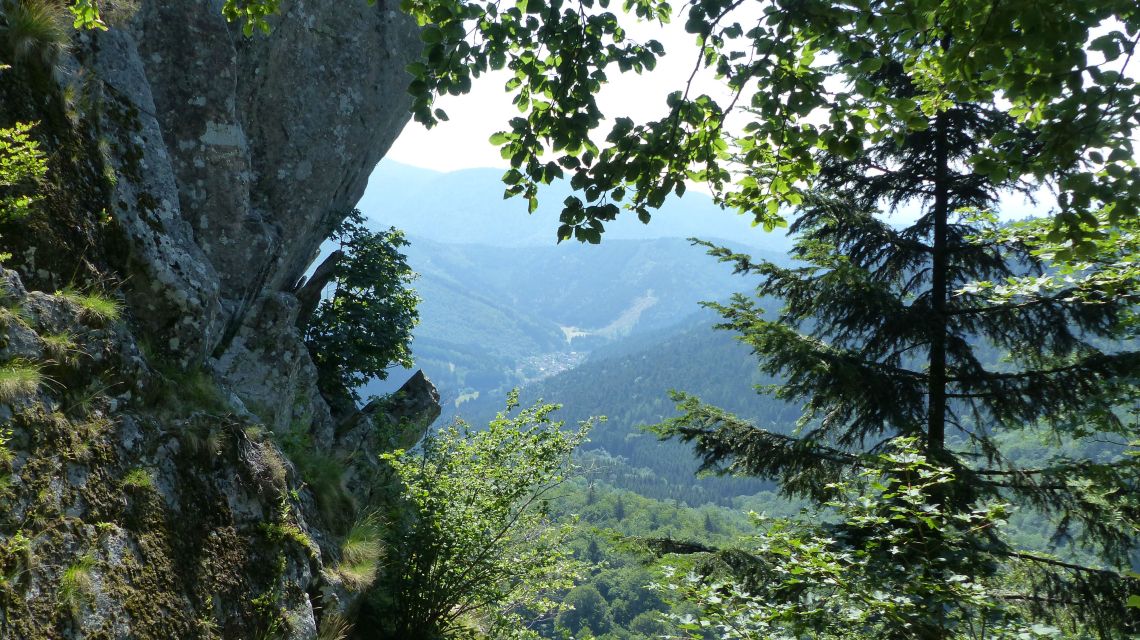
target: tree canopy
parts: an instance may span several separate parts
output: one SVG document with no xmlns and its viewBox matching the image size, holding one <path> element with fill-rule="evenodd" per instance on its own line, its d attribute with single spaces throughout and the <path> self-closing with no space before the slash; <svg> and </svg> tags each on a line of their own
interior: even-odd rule
<svg viewBox="0 0 1140 640">
<path fill-rule="evenodd" d="M 408 244 L 402 233 L 394 228 L 377 232 L 366 229 L 360 211 L 353 211 L 335 230 L 331 239 L 338 243 L 342 256 L 332 269 L 332 295 L 319 301 L 303 328 L 306 345 L 317 368 L 322 391 L 332 397 L 347 394 L 359 400 L 357 389 L 373 378 L 386 379 L 388 367 L 398 364 L 406 368 L 412 365 L 410 345 L 412 330 L 418 320 L 417 306 L 419 299 L 410 285 L 415 276 L 400 249 Z"/>
<path fill-rule="evenodd" d="M 797 206 L 818 180 L 820 150 L 832 156 L 851 156 L 864 148 L 927 128 L 930 116 L 956 104 L 988 104 L 1019 123 L 1030 135 L 996 134 L 962 161 L 976 174 L 1003 184 L 1049 185 L 1057 195 L 1056 232 L 1074 240 L 1073 250 L 1090 251 L 1099 227 L 1095 213 L 1104 210 L 1112 222 L 1132 218 L 1140 195 L 1140 169 L 1136 168 L 1132 139 L 1140 97 L 1135 82 L 1124 72 L 1140 36 L 1140 12 L 1132 1 L 1050 3 L 970 1 L 743 2 L 739 0 L 693 1 L 677 12 L 701 47 L 690 78 L 668 97 L 669 113 L 647 123 L 599 111 L 595 95 L 615 71 L 650 72 L 666 51 L 658 41 L 633 42 L 625 30 L 632 19 L 666 22 L 675 14 L 669 2 L 649 0 L 623 2 L 623 13 L 609 12 L 607 1 L 530 0 L 506 7 L 497 2 L 407 0 L 401 5 L 423 24 L 424 58 L 412 66 L 416 118 L 429 126 L 445 115 L 430 109 L 435 94 L 466 92 L 473 78 L 488 70 L 507 68 L 515 75 L 506 85 L 522 113 L 495 139 L 513 167 L 504 177 L 508 194 L 523 194 L 535 206 L 538 185 L 567 175 L 582 196 L 567 200 L 558 236 L 594 241 L 624 206 L 646 220 L 669 193 L 682 193 L 688 180 L 706 181 L 720 203 L 748 214 L 767 227 L 780 224 L 781 206 Z M 889 59 L 901 65 L 914 87 L 902 95 L 868 79 Z M 693 79 L 707 73 L 725 86 L 727 99 L 695 93 Z"/>
<path fill-rule="evenodd" d="M 1018 99 L 1029 87 L 995 80 L 985 91 L 946 68 L 961 46 L 995 55 L 985 37 L 985 12 L 966 20 L 951 6 L 932 12 L 921 30 L 900 29 L 885 2 L 837 24 L 851 43 L 866 37 L 871 48 L 836 44 L 818 49 L 829 58 L 805 92 L 813 100 L 824 95 L 828 75 L 839 89 L 829 92 L 830 127 L 843 134 L 837 147 L 821 135 L 799 151 L 755 155 L 742 169 L 758 184 L 795 180 L 805 188 L 788 187 L 794 198 L 795 266 L 783 267 L 710 245 L 710 252 L 759 280 L 755 298 L 738 294 L 729 304 L 712 304 L 759 358 L 762 370 L 778 378 L 773 393 L 804 408 L 794 437 L 765 431 L 680 394 L 682 416 L 659 427 L 661 434 L 692 441 L 708 468 L 776 478 L 787 492 L 827 503 L 850 474 L 873 468 L 887 487 L 899 474 L 874 458 L 898 436 L 915 438 L 925 459 L 947 478 L 916 492 L 926 510 L 965 518 L 988 501 L 1007 500 L 1055 519 L 1058 540 L 1076 534 L 1109 566 L 1128 568 L 1140 519 L 1134 497 L 1140 470 L 1123 449 L 1140 435 L 1125 411 L 1137 401 L 1134 375 L 1140 356 L 1126 345 L 1134 335 L 1135 267 L 1104 239 L 1126 241 L 1136 217 L 1127 192 L 1098 191 L 1096 179 L 1074 189 L 1092 163 L 1115 163 L 1080 143 L 1069 161 L 1046 135 L 1056 121 L 1018 111 Z M 973 583 L 1022 577 L 995 597 L 1050 621 L 1071 615 L 1104 638 L 1135 631 L 1136 616 L 1125 607 L 1129 588 L 1124 574 L 1045 558 L 1005 544 L 986 526 L 969 526 L 962 541 L 935 544 L 941 557 L 963 550 L 967 559 L 955 569 Z M 959 637 L 955 622 L 938 614 L 949 606 L 942 591 L 909 592 L 901 580 L 895 593 L 926 613 L 922 623 L 874 619 L 884 637 Z M 1044 182 L 1058 189 L 1054 218 L 1008 228 L 997 221 L 1003 194 L 1032 193 Z M 1003 438 L 1013 432 L 1038 432 L 1058 446 L 1044 466 L 1027 468 L 1007 454 Z M 795 44 L 804 40 L 824 43 L 830 36 L 808 37 L 845 13 L 816 13 L 807 23 L 791 8 L 772 22 Z M 1111 144 L 1117 160 L 1132 167 L 1130 115 L 1118 124 L 1123 138 Z M 876 546 L 847 522 L 836 529 L 861 554 Z M 799 114 L 775 111 L 758 127 L 797 127 Z M 897 526 L 931 543 L 921 518 L 902 517 Z M 884 217 L 907 207 L 918 214 L 912 223 L 889 224 Z M 1095 101 L 1084 106 L 1112 121 L 1113 107 Z M 763 313 L 767 299 L 784 304 L 772 320 Z M 747 202 L 773 202 L 770 190 L 745 196 Z M 1037 155 L 1051 158 L 1052 171 L 1032 168 Z M 1016 57 L 1003 59 L 1007 74 L 1019 72 Z M 916 560 L 923 569 L 935 569 L 939 558 Z M 1107 453 L 1091 445 L 1100 439 L 1115 443 Z M 1084 90 L 1083 81 L 1072 81 L 1066 91 Z M 880 20 L 894 25 L 878 32 Z"/>
</svg>

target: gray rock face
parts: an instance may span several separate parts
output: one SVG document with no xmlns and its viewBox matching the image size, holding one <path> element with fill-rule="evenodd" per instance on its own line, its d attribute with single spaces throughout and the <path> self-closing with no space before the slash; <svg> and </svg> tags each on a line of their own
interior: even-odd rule
<svg viewBox="0 0 1140 640">
<path fill-rule="evenodd" d="M 120 175 L 115 194 L 115 213 L 128 231 L 132 267 L 152 289 L 141 288 L 130 300 L 139 315 L 170 335 L 170 347 L 199 362 L 209 355 L 222 357 L 244 324 L 258 324 L 252 315 L 265 297 L 289 288 L 303 272 L 330 228 L 360 199 L 369 174 L 408 120 L 405 66 L 419 50 L 415 23 L 382 2 L 330 0 L 285 0 L 271 33 L 245 37 L 221 16 L 221 0 L 143 0 L 134 14 L 107 33 L 90 35 L 94 74 L 104 82 L 105 127 L 119 143 L 111 158 Z"/>
<path fill-rule="evenodd" d="M 275 432 L 308 437 L 305 453 L 331 457 L 347 447 L 317 390 L 315 372 L 296 322 L 299 304 L 291 289 L 329 231 L 360 198 L 370 172 L 408 121 L 405 66 L 420 49 L 415 23 L 381 1 L 371 6 L 364 0 L 284 0 L 271 33 L 248 38 L 221 17 L 222 0 L 100 0 L 111 30 L 81 34 L 62 66 L 82 104 L 62 127 L 75 139 L 97 139 L 102 157 L 75 169 L 83 185 L 107 185 L 106 211 L 114 220 L 113 261 L 128 311 L 122 321 L 95 318 L 69 297 L 28 290 L 16 273 L 0 269 L 0 362 L 29 378 L 0 395 L 0 475 L 12 478 L 10 487 L 0 486 L 0 570 L 22 576 L 20 610 L 0 611 L 0 637 L 259 638 L 284 619 L 286 638 L 312 638 L 323 614 L 351 609 L 360 594 L 343 586 L 336 570 L 339 535 Z M 377 447 L 414 441 L 439 413 L 438 395 L 422 375 L 402 402 L 353 422 L 352 445 L 368 448 L 364 466 L 344 457 L 341 485 L 327 488 L 362 498 L 374 483 Z M 67 580 L 78 581 L 70 599 L 60 595 Z"/>
</svg>

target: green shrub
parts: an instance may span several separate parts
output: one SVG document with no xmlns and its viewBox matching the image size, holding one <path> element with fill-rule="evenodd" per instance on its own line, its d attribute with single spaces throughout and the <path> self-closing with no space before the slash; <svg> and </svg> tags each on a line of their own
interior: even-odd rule
<svg viewBox="0 0 1140 640">
<path fill-rule="evenodd" d="M 0 128 L 0 222 L 5 222 L 27 216 L 40 198 L 36 193 L 36 187 L 46 175 L 47 169 L 46 159 L 37 142 L 29 136 L 34 124 L 18 123 L 11 128 Z M 4 71 L 0 65 L 0 75 Z"/>
<path fill-rule="evenodd" d="M 511 393 L 507 412 L 501 413 L 484 429 L 475 430 L 460 421 L 426 437 L 414 453 L 399 451 L 382 455 L 403 485 L 404 513 L 387 528 L 391 557 L 400 559 L 386 567 L 379 588 L 373 591 L 366 610 L 369 621 L 391 636 L 412 640 L 428 640 L 460 631 L 472 618 L 492 629 L 521 628 L 520 611 L 526 610 L 531 619 L 551 613 L 557 605 L 547 597 L 550 592 L 570 587 L 577 570 L 567 543 L 571 525 L 555 525 L 548 516 L 546 504 L 572 470 L 570 455 L 584 440 L 590 425 L 584 422 L 578 430 L 567 430 L 549 417 L 555 405 L 543 405 L 515 412 L 518 393 Z M 494 631 L 491 637 L 506 637 Z"/>
</svg>

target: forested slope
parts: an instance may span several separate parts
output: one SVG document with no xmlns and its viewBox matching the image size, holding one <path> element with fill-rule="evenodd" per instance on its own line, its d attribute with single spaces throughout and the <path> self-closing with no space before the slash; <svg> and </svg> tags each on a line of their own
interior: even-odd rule
<svg viewBox="0 0 1140 640">
<path fill-rule="evenodd" d="M 731 333 L 712 329 L 715 320 L 711 313 L 697 313 L 676 327 L 620 341 L 593 353 L 586 362 L 570 370 L 523 387 L 521 397 L 524 403 L 539 400 L 563 405 L 558 417 L 570 423 L 602 415 L 607 421 L 597 424 L 583 450 L 598 454 L 589 460 L 609 482 L 649 497 L 676 499 L 696 506 L 710 500 L 728 504 L 736 496 L 751 494 L 771 486 L 762 481 L 712 477 L 695 478 L 697 464 L 690 447 L 673 442 L 663 442 L 640 428 L 677 414 L 667 392 L 684 389 L 732 410 L 760 424 L 782 432 L 791 431 L 795 415 L 794 409 L 756 391 L 755 385 L 771 382 L 759 374 L 748 348 L 740 344 Z M 475 425 L 484 422 L 498 410 L 501 399 L 488 396 L 464 405 L 459 413 Z"/>
</svg>

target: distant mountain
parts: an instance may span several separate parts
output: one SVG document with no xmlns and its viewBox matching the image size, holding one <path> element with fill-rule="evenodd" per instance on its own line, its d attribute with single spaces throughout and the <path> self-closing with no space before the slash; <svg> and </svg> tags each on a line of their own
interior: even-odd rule
<svg viewBox="0 0 1140 640">
<path fill-rule="evenodd" d="M 541 190 L 539 208 L 534 215 L 527 215 L 525 201 L 518 199 L 503 200 L 502 169 L 473 169 L 444 173 L 408 166 L 385 159 L 375 170 L 358 208 L 379 225 L 398 227 L 410 235 L 445 243 L 519 247 L 553 245 L 563 200 L 572 192 L 566 182 L 555 183 Z M 767 233 L 758 227 L 752 227 L 750 218 L 718 208 L 708 196 L 692 189 L 681 198 L 671 198 L 648 224 L 641 224 L 633 214 L 620 215 L 616 221 L 607 224 L 603 242 L 622 239 L 688 238 L 719 239 L 784 254 L 791 244 L 781 232 Z"/>
<path fill-rule="evenodd" d="M 609 224 L 601 245 L 553 241 L 561 204 L 570 191 L 564 182 L 544 188 L 537 213 L 527 216 L 522 201 L 502 199 L 501 169 L 477 169 L 443 173 L 386 161 L 377 167 L 359 207 L 374 227 L 394 226 L 404 230 L 413 244 L 407 248 L 408 262 L 420 276 L 414 285 L 423 300 L 412 349 L 417 364 L 440 389 L 447 418 L 467 402 L 494 397 L 496 404 L 509 388 L 545 378 L 578 365 L 593 351 L 617 344 L 651 344 L 667 338 L 677 323 L 698 310 L 700 301 L 722 299 L 752 285 L 684 239 L 693 236 L 711 239 L 767 259 L 782 260 L 790 243 L 781 233 L 764 233 L 744 217 L 716 207 L 707 195 L 691 190 L 682 198 L 672 198 L 647 226 L 628 214 Z M 410 372 L 396 370 L 387 381 L 375 381 L 364 393 L 393 392 Z"/>
<path fill-rule="evenodd" d="M 413 285 L 423 300 L 420 307 L 421 321 L 412 346 L 417 365 L 438 385 L 446 402 L 452 405 L 556 373 L 581 361 L 590 350 L 626 337 L 646 334 L 671 326 L 697 310 L 700 301 L 722 299 L 751 285 L 686 241 L 673 238 L 637 241 L 612 239 L 595 246 L 570 243 L 552 246 L 512 247 L 441 243 L 413 236 L 407 250 L 408 262 L 420 275 Z M 394 390 L 407 374 L 397 370 L 390 381 L 369 386 L 367 394 Z"/>
</svg>

